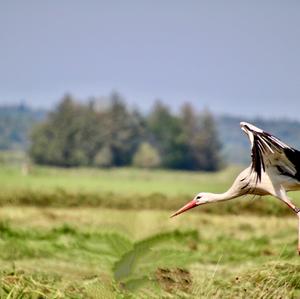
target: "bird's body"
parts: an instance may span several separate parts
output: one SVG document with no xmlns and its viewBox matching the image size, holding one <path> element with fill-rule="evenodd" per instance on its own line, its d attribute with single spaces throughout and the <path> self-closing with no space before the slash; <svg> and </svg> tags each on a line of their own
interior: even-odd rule
<svg viewBox="0 0 300 299">
<path fill-rule="evenodd" d="M 241 125 L 242 130 L 248 135 L 251 145 L 251 153 L 252 161 L 251 165 L 239 174 L 230 188 L 226 192 L 221 194 L 207 193 L 200 193 L 196 195 L 194 199 L 171 216 L 175 216 L 199 205 L 214 202 L 223 201 L 250 194 L 262 196 L 267 195 L 271 195 L 281 200 L 298 215 L 299 221 L 299 232 L 298 251 L 300 255 L 300 209 L 295 206 L 287 196 L 287 192 L 292 191 L 300 190 L 300 151 L 297 150 L 286 144 L 274 136 L 248 123 L 242 122 Z"/>
</svg>

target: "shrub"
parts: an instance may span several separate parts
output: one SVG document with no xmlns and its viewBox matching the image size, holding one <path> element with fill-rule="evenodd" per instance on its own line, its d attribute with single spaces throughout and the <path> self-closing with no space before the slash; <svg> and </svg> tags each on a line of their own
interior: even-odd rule
<svg viewBox="0 0 300 299">
<path fill-rule="evenodd" d="M 134 166 L 135 166 L 143 168 L 154 168 L 159 166 L 160 164 L 160 157 L 158 151 L 150 144 L 146 142 L 143 142 L 139 147 L 137 151 L 134 156 L 133 161 Z"/>
<path fill-rule="evenodd" d="M 98 151 L 98 152 L 95 156 L 94 161 L 94 165 L 100 167 L 108 167 L 112 165 L 112 155 L 111 151 L 109 147 L 103 147 L 102 149 Z"/>
</svg>

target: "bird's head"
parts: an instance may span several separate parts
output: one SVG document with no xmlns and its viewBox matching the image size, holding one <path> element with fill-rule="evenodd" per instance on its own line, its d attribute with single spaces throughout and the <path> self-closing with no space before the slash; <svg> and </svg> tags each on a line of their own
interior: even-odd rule
<svg viewBox="0 0 300 299">
<path fill-rule="evenodd" d="M 170 216 L 172 217 L 176 216 L 180 214 L 198 206 L 212 201 L 212 194 L 210 193 L 206 193 L 203 192 L 199 193 L 189 202 Z"/>
</svg>

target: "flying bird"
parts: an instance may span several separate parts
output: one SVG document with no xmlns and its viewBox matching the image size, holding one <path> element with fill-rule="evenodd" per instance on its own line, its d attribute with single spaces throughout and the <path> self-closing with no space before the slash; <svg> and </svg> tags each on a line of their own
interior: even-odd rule
<svg viewBox="0 0 300 299">
<path fill-rule="evenodd" d="M 286 204 L 298 217 L 298 252 L 300 256 L 300 209 L 293 204 L 287 194 L 288 191 L 293 191 L 300 190 L 300 151 L 286 144 L 276 137 L 251 124 L 244 122 L 240 123 L 241 128 L 247 135 L 250 141 L 251 147 L 251 154 L 252 160 L 251 165 L 239 174 L 230 188 L 225 192 L 221 194 L 207 193 L 202 192 L 196 195 L 193 200 L 188 203 L 170 217 L 173 217 L 193 208 L 204 204 L 229 200 L 235 198 L 245 195 L 250 194 L 262 196 L 267 195 L 271 195 L 277 198 Z"/>
</svg>

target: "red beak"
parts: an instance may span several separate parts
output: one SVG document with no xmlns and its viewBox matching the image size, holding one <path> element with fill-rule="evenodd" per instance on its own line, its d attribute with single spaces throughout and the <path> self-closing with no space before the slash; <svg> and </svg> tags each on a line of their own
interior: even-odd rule
<svg viewBox="0 0 300 299">
<path fill-rule="evenodd" d="M 184 212 L 197 206 L 197 202 L 194 200 L 191 201 L 185 205 L 169 217 L 171 218 L 180 214 Z"/>
</svg>

